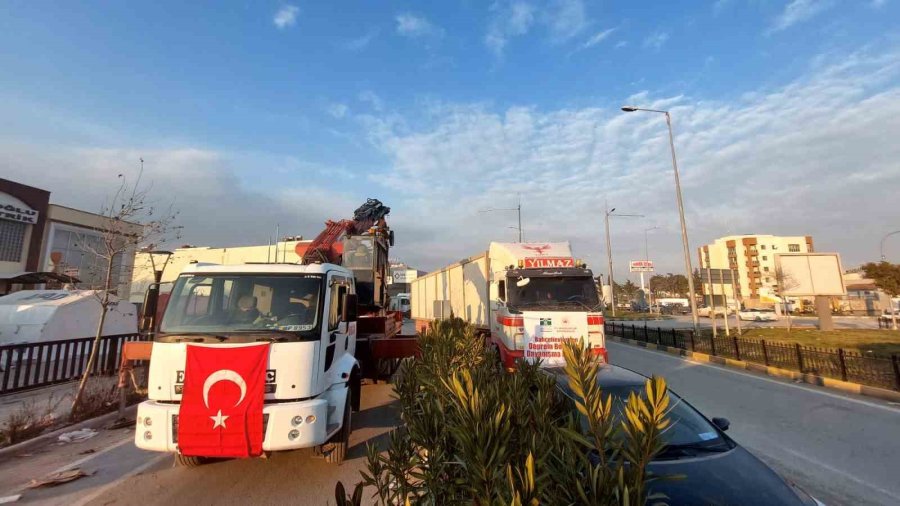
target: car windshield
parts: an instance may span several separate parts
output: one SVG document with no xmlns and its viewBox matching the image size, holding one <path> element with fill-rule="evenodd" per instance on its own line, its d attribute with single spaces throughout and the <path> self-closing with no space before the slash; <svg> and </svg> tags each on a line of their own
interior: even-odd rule
<svg viewBox="0 0 900 506">
<path fill-rule="evenodd" d="M 561 306 L 574 306 L 593 310 L 600 304 L 594 279 L 588 276 L 569 276 L 565 277 L 534 277 L 519 279 L 511 276 L 507 282 L 509 306 L 521 309 L 527 308 L 532 309 L 538 307 L 549 308 Z M 525 279 L 529 280 L 523 283 Z"/>
<path fill-rule="evenodd" d="M 663 436 L 665 444 L 669 446 L 707 446 L 711 447 L 724 445 L 725 441 L 716 428 L 694 409 L 673 392 L 669 390 L 670 403 L 668 417 L 671 422 L 671 426 L 664 431 Z M 602 388 L 603 394 L 613 396 L 613 415 L 617 422 L 625 420 L 624 412 L 628 397 L 633 392 L 645 398 L 644 386 L 618 386 Z M 581 417 L 583 427 L 586 429 L 586 419 Z"/>
<path fill-rule="evenodd" d="M 180 275 L 174 286 L 160 328 L 162 333 L 202 333 L 219 334 L 240 333 L 257 333 L 275 330 L 288 332 L 309 333 L 317 328 L 322 280 L 320 275 L 263 275 L 231 274 L 213 275 Z"/>
</svg>

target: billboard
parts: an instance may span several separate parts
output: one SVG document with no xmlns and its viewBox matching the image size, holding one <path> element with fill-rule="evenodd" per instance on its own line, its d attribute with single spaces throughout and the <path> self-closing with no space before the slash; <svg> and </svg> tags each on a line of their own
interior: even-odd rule
<svg viewBox="0 0 900 506">
<path fill-rule="evenodd" d="M 631 272 L 654 272 L 653 262 L 649 260 L 638 260 L 636 261 L 630 261 L 629 266 Z"/>
<path fill-rule="evenodd" d="M 403 284 L 408 284 L 417 278 L 417 271 L 414 269 L 401 269 L 392 271 L 391 275 L 391 279 L 392 283 Z"/>
<path fill-rule="evenodd" d="M 839 253 L 789 253 L 775 255 L 776 271 L 779 284 L 783 296 L 842 296 L 846 294 Z"/>
</svg>

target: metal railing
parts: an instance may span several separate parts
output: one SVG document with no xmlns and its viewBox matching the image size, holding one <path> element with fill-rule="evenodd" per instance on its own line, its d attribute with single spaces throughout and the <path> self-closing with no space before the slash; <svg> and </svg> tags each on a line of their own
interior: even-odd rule
<svg viewBox="0 0 900 506">
<path fill-rule="evenodd" d="M 85 370 L 94 342 L 94 337 L 67 340 L 6 345 L 0 346 L 0 395 L 74 380 L 81 377 Z M 115 374 L 118 369 L 124 342 L 145 340 L 140 334 L 124 334 L 102 337 L 99 344 L 98 354 L 93 367 L 92 374 Z"/>
<path fill-rule="evenodd" d="M 893 354 L 889 356 L 862 353 L 841 349 L 827 349 L 803 346 L 798 343 L 790 343 L 721 336 L 714 338 L 710 335 L 695 335 L 692 329 L 665 329 L 606 321 L 605 328 L 607 334 L 642 342 L 660 345 L 791 370 L 867 385 L 896 390 L 900 390 L 900 356 Z"/>
</svg>

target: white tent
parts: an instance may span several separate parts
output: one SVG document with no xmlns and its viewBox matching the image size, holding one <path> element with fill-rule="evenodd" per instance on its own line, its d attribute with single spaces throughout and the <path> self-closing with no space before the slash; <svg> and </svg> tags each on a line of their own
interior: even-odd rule
<svg viewBox="0 0 900 506">
<path fill-rule="evenodd" d="M 93 290 L 24 290 L 0 297 L 0 345 L 54 341 L 95 336 L 101 312 L 100 301 Z M 109 307 L 103 330 L 103 335 L 133 334 L 137 332 L 137 311 L 134 305 L 110 295 L 112 303 Z"/>
</svg>

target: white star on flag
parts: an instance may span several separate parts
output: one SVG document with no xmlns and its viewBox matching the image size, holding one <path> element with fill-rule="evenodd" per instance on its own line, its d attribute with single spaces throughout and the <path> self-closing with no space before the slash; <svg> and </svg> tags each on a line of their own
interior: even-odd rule
<svg viewBox="0 0 900 506">
<path fill-rule="evenodd" d="M 218 410 L 217 415 L 208 417 L 214 421 L 213 429 L 217 428 L 221 426 L 222 428 L 226 428 L 225 422 L 229 416 L 223 416 L 221 410 Z"/>
</svg>

